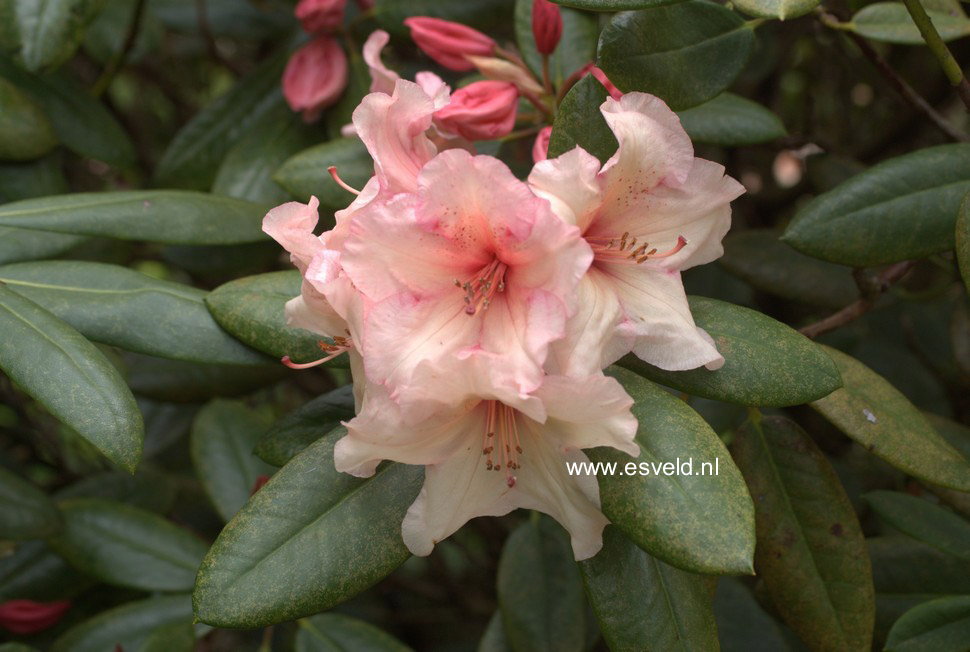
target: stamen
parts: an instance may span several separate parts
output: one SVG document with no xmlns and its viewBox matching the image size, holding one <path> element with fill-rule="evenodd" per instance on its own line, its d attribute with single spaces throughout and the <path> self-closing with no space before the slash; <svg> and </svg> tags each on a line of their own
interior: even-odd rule
<svg viewBox="0 0 970 652">
<path fill-rule="evenodd" d="M 318 341 L 317 344 L 322 351 L 329 354 L 321 359 L 305 363 L 296 363 L 291 360 L 290 356 L 286 355 L 281 359 L 281 363 L 292 369 L 306 369 L 318 366 L 331 360 L 348 351 L 353 348 L 353 342 L 349 337 L 337 336 L 332 336 L 334 344 L 330 344 L 324 341 Z"/>
<path fill-rule="evenodd" d="M 517 477 L 512 473 L 520 468 L 519 457 L 523 452 L 521 444 L 517 421 L 517 414 L 514 409 L 495 400 L 490 400 L 486 408 L 485 423 L 485 432 L 483 436 L 483 455 L 485 459 L 486 470 L 500 470 L 504 467 L 506 471 L 506 483 L 509 488 L 515 487 Z M 497 450 L 499 457 L 498 461 L 493 459 L 492 454 Z"/>
<path fill-rule="evenodd" d="M 597 260 L 614 263 L 625 262 L 640 264 L 651 259 L 665 258 L 674 255 L 684 248 L 688 243 L 684 236 L 679 236 L 676 245 L 669 250 L 658 254 L 658 248 L 650 248 L 649 242 L 641 241 L 637 247 L 639 237 L 630 238 L 629 232 L 624 232 L 619 239 L 596 236 L 587 237 L 586 240 L 593 250 Z"/>
<path fill-rule="evenodd" d="M 493 259 L 473 280 L 461 283 L 459 279 L 453 280 L 456 286 L 464 291 L 465 313 L 471 316 L 476 314 L 479 310 L 484 311 L 488 309 L 495 294 L 505 292 L 505 276 L 508 266 L 497 259 Z"/>
<path fill-rule="evenodd" d="M 328 171 L 331 176 L 336 183 L 341 187 L 346 190 L 356 195 L 360 195 L 361 191 L 353 188 L 348 184 L 343 181 L 339 176 L 337 172 L 336 166 L 329 166 Z"/>
</svg>

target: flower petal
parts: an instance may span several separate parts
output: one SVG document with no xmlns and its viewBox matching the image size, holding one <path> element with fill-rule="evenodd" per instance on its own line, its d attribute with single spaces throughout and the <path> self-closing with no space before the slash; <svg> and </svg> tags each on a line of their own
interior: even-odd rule
<svg viewBox="0 0 970 652">
<path fill-rule="evenodd" d="M 307 205 L 297 202 L 285 203 L 270 210 L 263 219 L 262 230 L 269 235 L 289 252 L 294 263 L 301 271 L 306 269 L 314 255 L 322 248 L 322 244 L 313 232 L 319 218 L 318 213 L 319 200 L 313 195 Z"/>
<path fill-rule="evenodd" d="M 634 442 L 637 429 L 637 421 L 631 411 L 633 400 L 616 379 L 604 376 L 601 372 L 584 378 L 570 378 L 552 375 L 546 377 L 541 388 L 534 395 L 543 401 L 549 416 L 542 428 L 544 436 L 555 443 L 561 452 L 603 446 L 609 446 L 634 456 L 639 456 L 639 446 Z"/>
<path fill-rule="evenodd" d="M 550 202 L 553 212 L 568 224 L 577 225 L 583 233 L 591 222 L 602 199 L 599 181 L 597 177 L 601 165 L 598 159 L 578 146 L 554 159 L 548 159 L 537 163 L 528 177 L 528 182 L 536 194 Z"/>
<path fill-rule="evenodd" d="M 395 83 L 400 77 L 397 73 L 387 68 L 381 59 L 381 52 L 390 40 L 389 34 L 383 30 L 375 30 L 368 38 L 363 47 L 363 58 L 368 67 L 371 78 L 370 92 L 379 92 L 391 95 L 394 91 Z"/>
</svg>

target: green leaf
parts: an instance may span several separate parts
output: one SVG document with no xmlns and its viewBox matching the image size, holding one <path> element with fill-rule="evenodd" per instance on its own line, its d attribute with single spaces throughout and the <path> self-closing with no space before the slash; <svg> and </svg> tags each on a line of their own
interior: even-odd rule
<svg viewBox="0 0 970 652">
<path fill-rule="evenodd" d="M 618 146 L 617 140 L 600 112 L 600 107 L 608 96 L 607 91 L 593 76 L 587 75 L 572 87 L 561 104 L 553 126 L 548 153 L 549 158 L 555 158 L 579 145 L 605 163 L 613 154 Z"/>
<path fill-rule="evenodd" d="M 71 498 L 98 498 L 111 501 L 121 502 L 153 512 L 163 514 L 168 512 L 175 504 L 178 488 L 177 481 L 173 477 L 160 472 L 147 469 L 142 466 L 134 475 L 123 472 L 104 472 L 83 478 L 56 493 L 55 498 L 59 501 Z"/>
<path fill-rule="evenodd" d="M 897 44 L 924 45 L 924 40 L 905 6 L 902 2 L 879 2 L 869 5 L 857 12 L 845 27 L 869 39 Z M 954 40 L 970 35 L 970 20 L 964 15 L 953 15 L 927 7 L 926 12 L 937 31 L 944 41 Z"/>
<path fill-rule="evenodd" d="M 504 27 L 512 23 L 513 6 L 514 0 L 464 0 L 458 3 L 451 0 L 376 0 L 374 14 L 379 26 L 396 36 L 409 36 L 409 31 L 403 24 L 403 20 L 411 16 L 427 16 L 440 18 L 472 26 L 486 32 L 493 27 Z"/>
<path fill-rule="evenodd" d="M 260 227 L 266 208 L 261 205 L 222 196 L 187 191 L 159 190 L 142 190 L 93 193 L 79 193 L 25 200 L 0 206 L 0 225 L 55 232 L 174 244 L 223 245 L 257 242 L 266 238 Z"/>
<path fill-rule="evenodd" d="M 571 75 L 595 59 L 599 29 L 597 16 L 563 7 L 560 12 L 564 25 L 559 43 L 549 58 L 549 74 L 552 85 L 557 88 Z M 532 0 L 516 0 L 514 25 L 516 41 L 520 54 L 537 79 L 542 80 L 542 58 L 536 49 L 532 26 Z"/>
<path fill-rule="evenodd" d="M 188 595 L 173 595 L 175 596 L 156 597 L 129 603 L 107 610 L 67 631 L 55 641 L 50 652 L 106 652 L 119 646 L 126 651 L 137 651 L 155 629 L 171 624 L 190 620 L 192 616 L 190 600 Z"/>
<path fill-rule="evenodd" d="M 750 100 L 724 91 L 713 99 L 692 108 L 679 112 L 681 123 L 693 142 L 725 146 L 736 146 L 757 144 L 772 141 L 786 136 L 787 132 L 779 117 L 764 107 Z"/>
<path fill-rule="evenodd" d="M 85 52 L 102 64 L 107 64 L 116 54 L 124 50 L 129 27 L 134 19 L 138 0 L 104 0 L 104 6 L 98 15 L 87 27 L 84 32 L 83 47 Z M 158 52 L 162 48 L 165 37 L 164 27 L 153 10 L 154 2 L 142 6 L 138 31 L 125 59 L 128 64 L 141 62 L 147 57 Z"/>
<path fill-rule="evenodd" d="M 252 489 L 259 476 L 272 474 L 273 469 L 254 455 L 252 451 L 256 442 L 270 424 L 263 414 L 255 411 L 238 402 L 217 400 L 208 404 L 198 413 L 192 427 L 191 442 L 191 454 L 196 473 L 206 493 L 219 514 L 225 521 L 229 521 L 248 500 Z"/>
<path fill-rule="evenodd" d="M 64 76 L 35 76 L 25 71 L 5 57 L 0 56 L 0 75 L 26 92 L 41 106 L 52 124 L 58 140 L 69 149 L 82 156 L 99 160 L 114 166 L 125 167 L 132 165 L 136 159 L 134 147 L 126 131 L 105 107 L 90 96 L 86 89 Z"/>
<path fill-rule="evenodd" d="M 63 173 L 61 157 L 57 152 L 41 159 L 23 163 L 0 163 L 0 203 L 3 203 L 40 196 L 63 193 L 68 191 L 68 183 Z M 5 246 L 0 252 L 0 256 L 8 255 Z M 6 233 L 0 242 L 4 241 L 7 237 Z"/>
<path fill-rule="evenodd" d="M 353 195 L 336 184 L 327 171 L 330 166 L 335 166 L 340 177 L 352 187 L 359 189 L 374 175 L 374 164 L 363 143 L 357 138 L 340 138 L 304 150 L 287 159 L 274 174 L 273 179 L 300 201 L 308 201 L 311 196 L 316 196 L 320 202 L 320 210 L 327 224 L 332 224 L 332 220 L 326 214 L 347 207 L 354 199 Z"/>
<path fill-rule="evenodd" d="M 955 242 L 956 255 L 960 271 L 966 290 L 970 295 L 970 193 L 968 193 L 961 204 L 959 214 L 956 225 Z"/>
<path fill-rule="evenodd" d="M 801 16 L 809 13 L 818 5 L 820 0 L 739 0 L 735 4 L 736 8 L 747 15 L 784 20 Z"/>
<path fill-rule="evenodd" d="M 583 651 L 585 638 L 585 609 L 581 579 L 574 558 L 568 537 L 563 529 L 550 518 L 536 513 L 533 518 L 519 526 L 506 541 L 499 564 L 497 580 L 498 601 L 505 632 L 511 649 L 520 652 L 531 650 Z"/>
<path fill-rule="evenodd" d="M 689 0 L 681 3 L 616 14 L 601 33 L 598 53 L 600 66 L 612 82 L 623 92 L 642 91 L 659 96 L 674 110 L 682 110 L 707 102 L 728 88 L 744 67 L 751 53 L 755 40 L 752 27 L 746 24 L 739 16 L 723 6 L 702 0 Z"/>
<path fill-rule="evenodd" d="M 97 348 L 75 330 L 42 308 L 0 284 L 0 330 L 4 335 L 0 340 L 0 368 L 13 380 L 57 417 L 93 444 L 109 459 L 123 468 L 133 471 L 140 457 L 143 437 L 143 422 L 133 396 L 119 373 Z"/>
<path fill-rule="evenodd" d="M 156 628 L 147 636 L 143 645 L 139 648 L 137 652 L 193 652 L 195 648 L 195 631 L 191 620 L 187 619 L 185 621 L 166 624 Z"/>
<path fill-rule="evenodd" d="M 53 502 L 40 489 L 0 466 L 0 529 L 3 539 L 14 540 L 45 538 L 57 532 L 62 524 L 61 516 Z"/>
<path fill-rule="evenodd" d="M 613 12 L 627 10 L 643 9 L 658 6 L 673 4 L 684 0 L 551 0 L 557 4 L 568 7 L 572 7 L 588 11 L 592 11 Z"/>
<path fill-rule="evenodd" d="M 287 301 L 300 294 L 301 276 L 297 270 L 257 275 L 235 280 L 219 287 L 206 296 L 205 302 L 219 325 L 239 340 L 258 350 L 277 358 L 288 355 L 295 362 L 307 362 L 318 359 L 323 355 L 319 346 L 322 337 L 309 331 L 288 326 L 285 318 L 284 307 Z M 326 364 L 327 366 L 346 367 L 348 363 L 344 355 Z"/>
<path fill-rule="evenodd" d="M 635 402 L 633 412 L 639 423 L 636 441 L 641 451 L 637 459 L 608 447 L 586 451 L 592 462 L 615 463 L 619 473 L 598 475 L 603 513 L 627 536 L 650 554 L 686 570 L 718 574 L 750 573 L 754 544 L 754 511 L 742 477 L 720 440 L 703 418 L 682 401 L 661 388 L 629 371 L 612 367 L 610 373 L 619 380 Z"/>
<path fill-rule="evenodd" d="M 932 601 L 920 605 L 907 612 L 895 624 L 889 634 L 885 648 L 886 652 L 920 652 L 926 650 L 937 652 L 960 652 L 970 648 L 970 596 L 956 596 Z"/>
<path fill-rule="evenodd" d="M 11 643 L 6 643 L 0 644 L 0 652 L 40 652 L 35 648 L 22 643 L 13 642 Z"/>
<path fill-rule="evenodd" d="M 24 161 L 39 158 L 55 147 L 58 142 L 51 124 L 40 105 L 8 81 L 0 77 L 0 160 Z"/>
<path fill-rule="evenodd" d="M 670 566 L 646 553 L 631 542 L 615 527 L 608 526 L 604 532 L 604 547 L 596 556 L 579 564 L 588 599 L 598 622 L 603 636 L 611 650 L 718 650 L 718 634 L 712 610 L 709 584 L 706 578 Z"/>
<path fill-rule="evenodd" d="M 840 387 L 842 383 L 838 370 L 822 348 L 787 326 L 759 312 L 717 300 L 699 297 L 689 297 L 690 308 L 697 325 L 711 335 L 725 360 L 724 366 L 715 372 L 703 368 L 678 372 L 665 371 L 641 361 L 632 354 L 626 356 L 617 363 L 655 381 L 695 396 L 750 406 L 781 407 L 801 404 L 824 397 Z"/>
<path fill-rule="evenodd" d="M 307 616 L 333 607 L 375 584 L 410 557 L 401 539 L 401 523 L 409 505 L 413 502 L 423 481 L 422 467 L 388 464 L 381 467 L 372 478 L 362 479 L 335 471 L 332 447 L 347 432 L 342 427 L 306 449 L 278 471 L 229 523 L 212 546 L 201 567 L 194 594 L 195 614 L 200 621 L 220 627 L 259 627 Z M 280 506 L 285 506 L 285 518 L 280 518 Z"/>
<path fill-rule="evenodd" d="M 859 267 L 872 266 L 927 256 L 954 248 L 954 225 L 963 198 L 970 189 L 970 144 L 952 144 L 928 148 L 890 159 L 851 178 L 834 189 L 817 197 L 798 212 L 781 239 L 805 254 L 828 261 Z"/>
<path fill-rule="evenodd" d="M 755 566 L 773 605 L 788 625 L 813 649 L 838 650 L 866 650 L 871 647 L 874 617 L 874 588 L 864 538 L 853 508 L 834 470 L 808 434 L 795 423 L 783 417 L 756 416 L 735 433 L 732 452 L 747 481 L 756 508 L 757 540 Z"/>
<path fill-rule="evenodd" d="M 172 140 L 155 169 L 155 185 L 200 190 L 207 190 L 215 179 L 219 165 L 231 148 L 265 116 L 283 103 L 280 81 L 286 59 L 286 52 L 281 52 L 270 59 L 252 74 L 241 80 L 230 90 L 208 105 L 188 122 Z"/>
<path fill-rule="evenodd" d="M 314 399 L 282 418 L 260 437 L 252 451 L 264 461 L 277 467 L 282 466 L 298 453 L 340 425 L 341 421 L 352 419 L 355 415 L 355 409 L 352 385 L 346 385 Z"/>
<path fill-rule="evenodd" d="M 126 504 L 93 498 L 73 498 L 60 503 L 65 522 L 63 533 L 49 540 L 50 546 L 74 567 L 108 584 L 150 591 L 184 591 L 192 587 L 198 565 L 206 551 L 206 545 L 193 534 L 157 515 Z"/>
<path fill-rule="evenodd" d="M 59 556 L 50 549 L 46 542 L 39 540 L 31 540 L 18 545 L 12 553 L 0 557 L 0 602 L 12 599 L 28 599 L 45 602 L 71 598 L 88 588 L 92 581 L 71 567 Z"/>
<path fill-rule="evenodd" d="M 951 511 L 920 498 L 899 492 L 887 491 L 876 491 L 865 494 L 865 499 L 879 517 L 894 528 L 943 552 L 965 560 L 970 561 L 970 523 Z"/>
<path fill-rule="evenodd" d="M 57 67 L 71 57 L 77 48 L 83 35 L 83 28 L 95 10 L 100 8 L 101 3 L 91 0 L 13 0 L 12 12 L 13 16 L 5 16 L 6 19 L 14 18 L 20 43 L 19 55 L 25 67 L 32 72 Z"/>
<path fill-rule="evenodd" d="M 713 604 L 719 640 L 722 652 L 748 652 L 754 650 L 765 652 L 794 652 L 802 647 L 796 648 L 783 631 L 783 625 L 764 611 L 755 599 L 751 592 L 740 579 L 722 577 L 718 581 Z"/>
<path fill-rule="evenodd" d="M 960 491 L 970 491 L 970 464 L 934 430 L 923 415 L 897 390 L 883 378 L 857 360 L 835 349 L 824 347 L 840 371 L 844 387 L 823 399 L 814 402 L 810 405 L 845 434 L 862 445 L 870 452 L 896 467 L 915 477 Z"/>
<path fill-rule="evenodd" d="M 724 241 L 725 255 L 717 261 L 729 272 L 759 290 L 791 300 L 834 309 L 844 307 L 859 297 L 859 293 L 850 268 L 821 261 L 798 253 L 780 241 L 776 232 L 766 229 L 752 229 L 729 234 Z"/>
<path fill-rule="evenodd" d="M 0 266 L 0 281 L 10 289 L 42 306 L 92 340 L 145 354 L 192 361 L 228 364 L 255 364 L 271 362 L 266 357 L 238 342 L 219 327 L 204 304 L 205 292 L 187 285 L 159 280 L 120 266 L 80 261 L 46 261 Z"/>
<path fill-rule="evenodd" d="M 501 617 L 501 612 L 497 609 L 490 619 L 485 631 L 478 645 L 477 652 L 510 652 L 512 648 L 510 647 L 505 634 L 504 623 Z"/>
<path fill-rule="evenodd" d="M 202 364 L 159 358 L 126 352 L 123 357 L 127 370 L 127 379 L 132 391 L 141 396 L 163 401 L 180 402 L 193 402 L 204 401 L 214 397 L 238 396 L 277 382 L 290 373 L 283 365 L 275 364 L 252 366 Z"/>
<path fill-rule="evenodd" d="M 360 620 L 337 614 L 322 614 L 298 621 L 299 627 L 295 642 L 295 652 L 342 652 L 351 650 L 365 652 L 407 652 L 412 650 L 389 634 L 374 626 Z"/>
</svg>

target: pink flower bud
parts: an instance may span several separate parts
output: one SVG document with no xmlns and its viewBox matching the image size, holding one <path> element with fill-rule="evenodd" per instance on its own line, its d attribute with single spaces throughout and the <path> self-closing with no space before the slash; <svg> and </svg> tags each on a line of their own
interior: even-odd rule
<svg viewBox="0 0 970 652">
<path fill-rule="evenodd" d="M 474 69 L 474 65 L 466 59 L 464 55 L 491 56 L 497 47 L 495 41 L 486 35 L 474 29 L 458 23 L 431 17 L 419 16 L 407 18 L 403 23 L 409 27 L 413 41 L 431 58 L 442 66 L 457 71 L 469 71 Z"/>
<path fill-rule="evenodd" d="M 618 100 L 623 97 L 623 93 L 611 82 L 603 71 L 593 64 L 589 64 L 586 68 L 587 71 L 603 85 L 613 99 Z"/>
<path fill-rule="evenodd" d="M 518 91 L 512 83 L 498 81 L 478 81 L 470 84 L 458 90 L 451 95 L 451 103 L 434 113 L 434 120 L 437 126 L 445 131 L 455 133 L 469 140 L 489 140 L 499 138 L 511 132 L 514 126 L 518 102 Z"/>
<path fill-rule="evenodd" d="M 535 164 L 548 158 L 548 151 L 553 127 L 547 126 L 541 129 L 537 136 L 532 149 L 532 157 Z"/>
<path fill-rule="evenodd" d="M 48 603 L 42 603 L 29 600 L 18 599 L 0 603 L 0 626 L 15 634 L 22 635 L 27 635 L 42 631 L 56 624 L 72 604 L 68 601 Z"/>
<path fill-rule="evenodd" d="M 290 107 L 295 111 L 302 111 L 305 122 L 311 122 L 317 119 L 324 109 L 337 101 L 347 85 L 348 69 L 346 56 L 337 41 L 327 36 L 321 36 L 306 44 L 292 55 L 283 74 L 283 93 Z"/>
<path fill-rule="evenodd" d="M 532 15 L 532 29 L 537 50 L 541 54 L 547 55 L 552 53 L 556 48 L 561 38 L 563 29 L 563 22 L 559 6 L 552 3 L 547 0 L 533 0 Z"/>
<path fill-rule="evenodd" d="M 332 32 L 342 24 L 347 0 L 300 0 L 294 11 L 296 17 L 301 23 L 304 30 L 310 34 Z"/>
</svg>

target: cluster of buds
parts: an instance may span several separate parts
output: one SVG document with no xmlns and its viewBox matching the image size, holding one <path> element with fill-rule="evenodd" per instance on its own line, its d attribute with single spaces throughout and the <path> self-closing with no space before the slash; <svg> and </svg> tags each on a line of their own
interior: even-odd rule
<svg viewBox="0 0 970 652">
<path fill-rule="evenodd" d="M 44 603 L 23 599 L 17 599 L 0 603 L 0 627 L 18 635 L 30 635 L 47 629 L 58 623 L 72 604 L 68 601 L 63 601 L 48 603 Z"/>
</svg>

